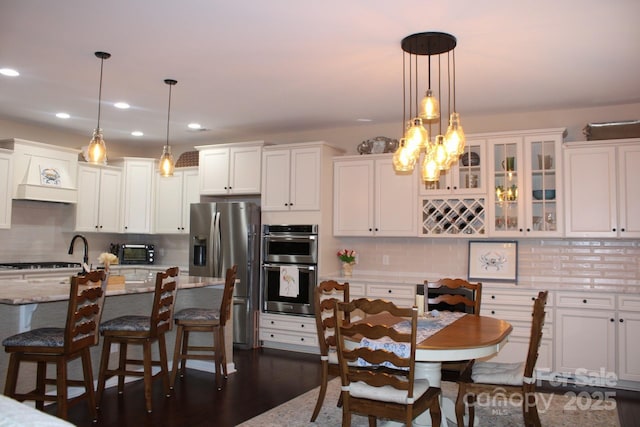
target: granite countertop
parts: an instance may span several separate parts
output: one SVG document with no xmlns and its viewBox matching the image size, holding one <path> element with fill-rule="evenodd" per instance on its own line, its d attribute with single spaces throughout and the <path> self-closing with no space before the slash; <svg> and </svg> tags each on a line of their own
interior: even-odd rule
<svg viewBox="0 0 640 427">
<path fill-rule="evenodd" d="M 611 292 L 625 294 L 640 294 L 640 285 L 628 284 L 592 284 L 586 283 L 530 282 L 520 279 L 517 284 L 496 282 L 482 281 L 484 287 L 523 290 L 529 289 L 536 290 L 569 291 L 574 291 Z M 428 274 L 410 273 L 402 274 L 396 273 L 367 271 L 355 273 L 350 277 L 346 277 L 338 273 L 323 275 L 318 280 L 335 280 L 339 282 L 345 282 L 375 284 L 402 285 L 415 285 L 423 283 L 424 279 L 435 281 L 445 276 L 432 277 Z"/>
<path fill-rule="evenodd" d="M 57 280 L 49 278 L 31 279 L 10 279 L 2 280 L 0 276 L 0 304 L 18 305 L 68 300 L 69 296 L 69 282 L 65 280 Z M 141 293 L 152 293 L 155 288 L 155 276 L 148 276 L 144 279 L 136 280 L 127 280 L 124 286 L 118 285 L 107 289 L 107 296 Z M 178 276 L 178 289 L 188 289 L 204 287 L 215 287 L 224 288 L 225 278 L 190 276 Z"/>
</svg>

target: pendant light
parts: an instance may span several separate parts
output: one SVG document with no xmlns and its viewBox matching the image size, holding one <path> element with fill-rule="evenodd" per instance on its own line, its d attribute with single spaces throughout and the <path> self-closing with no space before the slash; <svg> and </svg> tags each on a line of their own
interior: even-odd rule
<svg viewBox="0 0 640 427">
<path fill-rule="evenodd" d="M 160 159 L 159 170 L 160 168 L 160 175 L 164 177 L 168 177 L 173 176 L 175 165 L 173 157 L 171 153 L 171 149 L 169 143 L 169 127 L 170 121 L 171 99 L 171 91 L 173 85 L 177 84 L 177 80 L 171 79 L 165 79 L 164 81 L 169 87 L 169 100 L 168 104 L 167 125 L 167 129 L 166 144 L 164 145 L 162 155 Z"/>
<path fill-rule="evenodd" d="M 98 117 L 97 126 L 93 133 L 93 136 L 89 144 L 88 151 L 88 162 L 96 164 L 105 164 L 107 159 L 106 154 L 106 148 L 101 128 L 100 127 L 101 99 L 103 68 L 104 60 L 110 58 L 111 54 L 104 52 L 95 52 L 95 56 L 101 59 L 99 95 L 98 106 Z"/>
</svg>

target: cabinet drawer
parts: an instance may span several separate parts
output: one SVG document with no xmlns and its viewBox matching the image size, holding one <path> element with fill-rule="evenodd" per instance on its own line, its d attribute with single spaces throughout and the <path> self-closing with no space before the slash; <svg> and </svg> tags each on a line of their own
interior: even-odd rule
<svg viewBox="0 0 640 427">
<path fill-rule="evenodd" d="M 528 290 L 520 292 L 509 292 L 489 290 L 483 289 L 481 305 L 488 304 L 520 305 L 529 307 L 533 310 L 533 303 L 538 294 L 539 290 Z M 553 305 L 553 300 L 551 292 L 547 298 L 546 306 L 548 307 Z"/>
<path fill-rule="evenodd" d="M 618 309 L 628 311 L 640 311 L 640 296 L 630 295 L 618 295 L 617 300 L 618 298 Z"/>
<path fill-rule="evenodd" d="M 311 317 L 292 316 L 280 315 L 273 315 L 263 314 L 261 317 L 261 328 L 275 329 L 300 332 L 313 333 L 313 334 L 317 333 L 315 322 L 315 318 Z"/>
<path fill-rule="evenodd" d="M 268 329 L 260 329 L 260 340 L 284 343 L 289 344 L 302 345 L 314 347 L 318 347 L 317 335 L 303 334 L 297 334 L 294 332 L 289 332 L 280 330 Z"/>
<path fill-rule="evenodd" d="M 398 286 L 380 285 L 369 285 L 367 291 L 367 296 L 373 298 L 380 298 L 393 300 L 400 299 L 406 299 L 411 301 L 415 301 L 415 296 L 416 290 L 415 285 Z"/>
<path fill-rule="evenodd" d="M 557 307 L 583 308 L 588 307 L 588 308 L 611 309 L 615 308 L 615 295 L 599 294 L 573 293 L 569 293 L 559 292 L 557 295 Z"/>
<path fill-rule="evenodd" d="M 510 337 L 518 337 L 526 339 L 527 344 L 531 333 L 531 327 L 530 323 L 518 322 L 510 322 L 513 328 L 513 330 Z M 543 326 L 543 339 L 552 339 L 553 335 L 553 328 L 552 323 L 545 322 Z"/>
<path fill-rule="evenodd" d="M 349 283 L 349 293 L 350 299 L 354 299 L 361 298 L 366 296 L 366 285 L 362 283 Z"/>
<path fill-rule="evenodd" d="M 511 322 L 523 322 L 530 325 L 532 318 L 532 309 L 521 307 L 516 308 L 512 307 L 496 306 L 487 304 L 481 307 L 481 316 L 488 316 Z M 553 323 L 553 310 L 546 308 L 545 320 L 545 324 Z"/>
</svg>

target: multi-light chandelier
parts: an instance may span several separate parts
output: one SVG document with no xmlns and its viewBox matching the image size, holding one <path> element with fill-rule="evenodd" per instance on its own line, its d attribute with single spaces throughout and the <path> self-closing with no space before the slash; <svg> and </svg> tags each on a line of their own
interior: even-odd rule
<svg viewBox="0 0 640 427">
<path fill-rule="evenodd" d="M 403 136 L 393 158 L 394 169 L 398 172 L 412 172 L 423 154 L 421 173 L 423 181 L 428 182 L 438 181 L 441 171 L 447 170 L 464 153 L 465 137 L 455 105 L 455 56 L 456 38 L 450 34 L 438 32 L 424 32 L 410 35 L 404 38 L 401 43 L 403 54 Z M 438 64 L 438 97 L 442 96 L 441 55 L 446 52 L 448 106 L 450 115 L 446 134 L 442 134 L 441 118 L 439 101 L 434 95 L 434 90 L 431 85 L 431 56 L 437 56 Z M 425 95 L 418 104 L 418 56 L 427 56 L 428 83 Z M 438 127 L 438 134 L 432 141 L 430 129 L 437 121 Z M 407 121 L 407 109 L 410 120 Z"/>
</svg>

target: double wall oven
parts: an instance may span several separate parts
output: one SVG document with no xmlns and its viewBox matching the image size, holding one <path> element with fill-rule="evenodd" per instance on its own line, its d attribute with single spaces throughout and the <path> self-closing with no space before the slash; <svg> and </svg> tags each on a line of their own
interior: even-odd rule
<svg viewBox="0 0 640 427">
<path fill-rule="evenodd" d="M 313 298 L 314 290 L 317 285 L 318 239 L 318 225 L 271 225 L 265 224 L 263 228 L 262 261 L 262 270 L 263 308 L 264 312 L 282 313 L 314 316 Z M 295 290 L 284 291 L 283 286 L 283 274 L 293 271 Z"/>
</svg>

